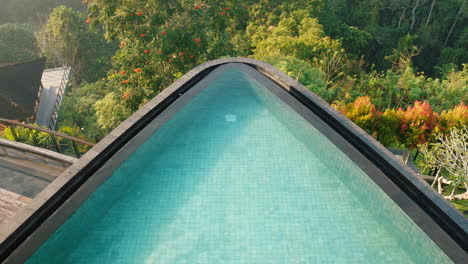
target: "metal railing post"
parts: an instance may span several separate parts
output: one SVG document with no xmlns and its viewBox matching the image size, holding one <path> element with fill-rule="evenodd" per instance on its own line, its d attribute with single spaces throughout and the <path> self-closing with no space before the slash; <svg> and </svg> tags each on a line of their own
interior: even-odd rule
<svg viewBox="0 0 468 264">
<path fill-rule="evenodd" d="M 15 140 L 16 141 L 18 141 L 18 137 L 15 130 L 13 126 L 10 126 L 10 129 Z"/>
<path fill-rule="evenodd" d="M 30 128 L 28 128 L 29 131 L 34 143 L 38 146 L 39 146 L 39 142 L 38 142 L 36 134 L 32 131 L 34 130 Z"/>
<path fill-rule="evenodd" d="M 80 158 L 81 156 L 77 145 L 75 141 L 72 141 L 73 147 L 77 158 Z"/>
<path fill-rule="evenodd" d="M 57 140 L 58 139 L 54 136 L 56 135 L 50 134 L 49 134 L 51 139 L 52 139 L 53 144 L 54 144 L 56 149 L 58 153 L 61 153 L 60 150 Z"/>
</svg>

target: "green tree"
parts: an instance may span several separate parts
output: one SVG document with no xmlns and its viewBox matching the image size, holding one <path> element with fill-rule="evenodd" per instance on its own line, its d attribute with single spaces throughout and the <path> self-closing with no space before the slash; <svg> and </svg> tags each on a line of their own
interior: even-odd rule
<svg viewBox="0 0 468 264">
<path fill-rule="evenodd" d="M 95 107 L 96 111 L 97 121 L 100 127 L 104 131 L 110 131 L 123 120 L 132 114 L 131 110 L 124 105 L 115 103 L 121 101 L 121 98 L 126 96 L 120 96 L 115 92 L 109 92 L 103 99 L 96 102 Z"/>
<path fill-rule="evenodd" d="M 464 33 L 466 29 L 467 10 L 465 0 L 447 0 L 441 1 L 425 0 L 331 0 L 323 3 L 320 9 L 319 19 L 326 33 L 331 37 L 345 40 L 350 37 L 347 27 L 355 27 L 361 31 L 369 34 L 368 45 L 365 49 L 360 50 L 368 62 L 368 68 L 374 65 L 377 70 L 386 70 L 391 65 L 384 60 L 384 56 L 389 56 L 398 45 L 398 40 L 408 34 L 415 36 L 414 44 L 420 48 L 420 55 L 413 58 L 413 64 L 418 71 L 423 71 L 434 77 L 434 66 L 453 62 L 459 65 L 467 61 L 459 59 L 465 56 L 466 45 L 463 45 L 467 38 Z M 355 46 L 351 49 L 345 41 L 343 45 L 347 51 L 355 50 Z M 353 51 L 353 55 L 360 55 Z"/>
<path fill-rule="evenodd" d="M 65 5 L 81 12 L 85 12 L 86 10 L 85 6 L 83 6 L 82 1 L 72 0 L 1 0 L 0 3 L 0 24 L 9 23 L 27 23 L 31 25 L 36 25 L 42 22 L 43 19 L 47 17 L 50 12 L 56 7 L 61 5 Z"/>
<path fill-rule="evenodd" d="M 20 61 L 33 59 L 38 57 L 38 49 L 36 41 L 33 33 L 30 27 L 26 25 L 22 24 L 4 24 L 0 26 L 0 63 L 7 63 Z"/>
<path fill-rule="evenodd" d="M 67 92 L 62 103 L 59 114 L 59 127 L 78 127 L 89 140 L 96 142 L 103 138 L 108 130 L 104 130 L 98 125 L 97 121 L 95 105 L 96 102 L 104 98 L 112 89 L 103 81 L 99 81 L 91 84 L 86 83 L 73 87 L 69 90 Z M 110 110 L 108 114 L 113 114 Z"/>
<path fill-rule="evenodd" d="M 112 1 L 96 0 L 89 3 L 89 19 L 92 24 L 103 23 L 106 37 L 110 40 L 116 40 L 120 41 L 120 47 L 113 58 L 113 69 L 108 73 L 107 80 L 109 86 L 114 88 L 112 92 L 96 104 L 98 122 L 103 129 L 110 129 L 116 125 L 183 74 L 202 62 L 225 56 L 234 56 L 239 53 L 236 47 L 242 47 L 241 40 L 237 32 L 242 31 L 248 16 L 246 8 L 234 1 L 217 1 L 215 5 L 207 1 L 193 2 L 195 1 L 132 1 L 123 3 Z M 116 115 L 111 117 L 106 111 L 107 106 L 114 108 Z"/>
<path fill-rule="evenodd" d="M 444 39 L 452 25 L 453 19 L 446 18 L 443 13 L 457 15 L 462 0 L 447 0 L 448 4 L 439 1 L 395 0 L 371 1 L 357 0 L 305 1 L 260 0 L 182 1 L 175 0 L 125 1 L 92 0 L 84 2 L 89 8 L 88 16 L 80 19 L 91 23 L 91 28 L 102 26 L 107 40 L 120 42 L 120 48 L 116 51 L 112 60 L 112 66 L 102 84 L 109 88 L 109 94 L 98 98 L 93 113 L 97 124 L 105 130 L 111 129 L 183 74 L 197 65 L 208 60 L 228 56 L 248 56 L 267 61 L 283 70 L 329 102 L 340 101 L 344 104 L 353 102 L 359 97 L 368 96 L 377 109 L 388 109 L 388 131 L 393 131 L 395 116 L 392 109 L 405 108 L 417 100 L 427 100 L 438 112 L 449 109 L 466 100 L 466 68 L 462 69 L 456 63 L 463 61 L 461 54 L 465 37 L 461 26 L 464 13 L 460 14 L 446 48 L 448 53 L 456 49 L 451 58 L 438 66 L 444 74 L 437 78 L 429 78 L 420 68 L 433 68 L 438 62 Z M 429 46 L 435 48 L 434 54 L 416 55 L 427 51 Z M 115 116 L 106 112 L 106 108 L 115 108 Z M 385 57 L 394 62 L 396 67 L 392 67 Z M 394 136 L 392 132 L 386 140 L 390 142 Z M 377 137 L 385 137 L 380 130 Z"/>
<path fill-rule="evenodd" d="M 391 55 L 384 57 L 394 65 L 395 69 L 404 71 L 405 70 L 412 67 L 412 58 L 418 55 L 420 51 L 418 47 L 413 44 L 415 37 L 408 34 L 407 35 L 399 39 L 397 48 L 393 49 Z"/>
<path fill-rule="evenodd" d="M 327 85 L 323 77 L 322 73 L 319 69 L 314 67 L 308 62 L 292 57 L 283 57 L 277 56 L 275 57 L 269 57 L 263 58 L 264 61 L 274 66 L 287 74 L 291 77 L 299 82 L 310 90 L 323 98 L 328 101 L 333 101 L 336 95 L 336 91 L 327 89 Z"/>
<path fill-rule="evenodd" d="M 110 65 L 110 58 L 115 49 L 111 45 L 106 43 L 100 32 L 97 28 L 89 27 L 86 23 L 86 18 L 80 13 L 64 6 L 59 6 L 52 11 L 47 22 L 44 26 L 36 35 L 43 54 L 47 57 L 49 64 L 54 65 L 68 65 L 72 67 L 73 74 L 75 83 L 79 83 L 82 81 L 92 82 L 104 76 Z"/>
<path fill-rule="evenodd" d="M 343 69 L 345 64 L 346 56 L 340 42 L 325 35 L 323 30 L 317 19 L 311 17 L 309 13 L 305 9 L 300 11 L 284 12 L 281 15 L 276 25 L 270 25 L 268 28 L 262 25 L 252 24 L 247 28 L 247 34 L 251 36 L 254 53 L 253 57 L 259 59 L 265 59 L 271 57 L 293 57 L 303 61 L 309 62 L 312 66 L 320 70 L 325 81 L 328 87 L 333 88 L 333 84 L 343 75 Z"/>
</svg>

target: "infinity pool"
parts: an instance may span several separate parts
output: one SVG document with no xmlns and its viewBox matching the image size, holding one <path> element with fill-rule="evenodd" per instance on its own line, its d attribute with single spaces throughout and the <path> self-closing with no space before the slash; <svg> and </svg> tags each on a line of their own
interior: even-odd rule
<svg viewBox="0 0 468 264">
<path fill-rule="evenodd" d="M 191 89 L 200 89 L 199 93 L 170 119 L 107 179 L 86 201 L 29 259 L 28 263 L 267 263 L 451 263 L 449 259 L 405 213 L 357 166 L 329 140 L 266 87 L 274 84 L 265 78 L 253 77 L 247 66 L 231 67 L 220 66 Z"/>
</svg>

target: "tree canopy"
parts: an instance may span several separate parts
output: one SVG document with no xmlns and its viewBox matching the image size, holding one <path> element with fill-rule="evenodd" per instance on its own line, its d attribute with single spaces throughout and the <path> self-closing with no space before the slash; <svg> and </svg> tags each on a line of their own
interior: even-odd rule
<svg viewBox="0 0 468 264">
<path fill-rule="evenodd" d="M 92 82 L 105 75 L 110 65 L 110 59 L 115 49 L 104 40 L 100 31 L 96 28 L 88 27 L 84 22 L 86 16 L 65 6 L 60 6 L 52 10 L 46 24 L 36 34 L 42 53 L 47 57 L 49 65 L 68 65 L 72 67 L 75 82 L 79 83 L 82 81 Z"/>
<path fill-rule="evenodd" d="M 426 102 L 440 117 L 441 127 L 458 121 L 448 120 L 459 118 L 457 106 L 468 102 L 467 29 L 466 0 L 382 0 L 317 0 L 309 1 L 253 0 L 187 1 L 173 0 L 125 1 L 83 0 L 80 8 L 75 7 L 76 2 L 63 0 L 53 2 L 48 0 L 35 12 L 49 14 L 35 34 L 42 54 L 46 56 L 50 66 L 65 64 L 71 65 L 75 75 L 74 84 L 65 101 L 64 109 L 78 111 L 80 118 L 72 118 L 72 114 L 64 110 L 62 121 L 69 125 L 85 126 L 87 120 L 102 131 L 91 137 L 104 134 L 185 73 L 200 63 L 217 58 L 239 56 L 256 58 L 271 63 L 302 83 L 327 101 L 336 105 L 368 130 L 374 130 L 372 122 L 387 122 L 388 126 L 376 126 L 374 134 L 387 142 L 397 142 L 394 136 L 385 137 L 405 115 L 401 111 L 417 108 L 415 101 Z M 18 4 L 10 0 L 5 0 L 10 18 L 30 11 L 11 9 Z M 377 112 L 368 121 L 367 110 L 376 108 Z M 92 100 L 77 98 L 88 95 Z M 58 4 L 73 5 L 72 9 Z M 24 4 L 32 0 L 17 0 Z M 367 109 L 363 105 L 375 107 Z"/>
<path fill-rule="evenodd" d="M 243 0 L 145 0 L 127 0 L 123 1 L 93 0 L 76 1 L 72 0 L 3 0 L 0 12 L 0 63 L 29 59 L 39 55 L 47 57 L 49 66 L 69 64 L 74 74 L 73 84 L 66 94 L 60 113 L 59 125 L 84 133 L 90 140 L 97 141 L 140 107 L 188 71 L 203 62 L 224 57 L 250 57 L 265 61 L 277 67 L 331 104 L 384 145 L 390 147 L 427 150 L 447 139 L 447 135 L 462 131 L 468 124 L 468 7 L 467 0 Z M 440 170 L 440 166 L 429 161 L 425 163 L 431 171 Z M 28 25 L 6 24 L 11 23 L 28 23 Z"/>
<path fill-rule="evenodd" d="M 28 60 L 33 59 L 38 57 L 38 49 L 34 35 L 32 29 L 28 26 L 24 24 L 17 24 L 9 23 L 7 24 L 0 25 L 0 63 L 7 63 Z"/>
</svg>

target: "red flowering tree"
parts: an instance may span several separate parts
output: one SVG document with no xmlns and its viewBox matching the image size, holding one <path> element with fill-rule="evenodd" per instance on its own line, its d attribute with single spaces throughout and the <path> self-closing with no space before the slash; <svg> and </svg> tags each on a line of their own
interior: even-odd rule
<svg viewBox="0 0 468 264">
<path fill-rule="evenodd" d="M 122 1 L 91 0 L 87 1 L 89 12 L 88 18 L 91 24 L 102 24 L 105 29 L 106 38 L 113 40 L 118 40 L 121 44 L 113 59 L 114 70 L 110 71 L 107 82 L 116 88 L 113 95 L 100 103 L 96 113 L 100 122 L 113 122 L 100 125 L 107 128 L 115 127 L 121 120 L 116 120 L 107 109 L 118 106 L 125 109 L 125 113 L 132 113 L 170 84 L 189 70 L 205 61 L 227 56 L 234 56 L 238 54 L 232 41 L 233 37 L 247 20 L 248 11 L 244 6 L 232 1 L 160 1 L 156 0 L 144 1 Z"/>
<path fill-rule="evenodd" d="M 396 113 L 400 121 L 400 126 L 398 132 L 398 138 L 401 143 L 411 150 L 415 148 L 417 145 L 427 143 L 434 135 L 433 131 L 436 127 L 438 123 L 438 114 L 434 112 L 428 102 L 424 102 L 416 101 L 413 106 L 408 106 L 406 110 L 398 109 Z"/>
</svg>

